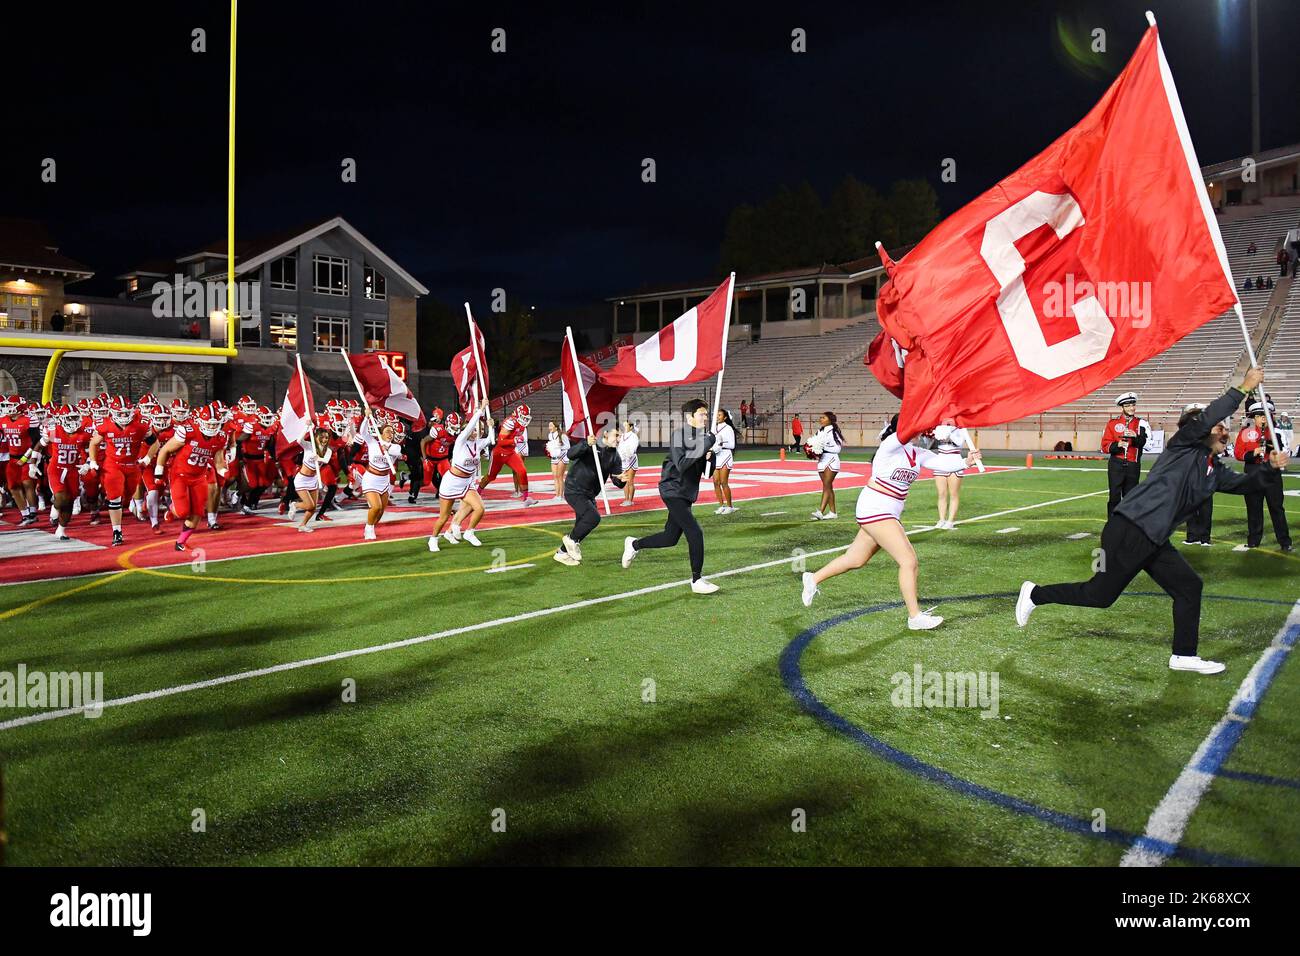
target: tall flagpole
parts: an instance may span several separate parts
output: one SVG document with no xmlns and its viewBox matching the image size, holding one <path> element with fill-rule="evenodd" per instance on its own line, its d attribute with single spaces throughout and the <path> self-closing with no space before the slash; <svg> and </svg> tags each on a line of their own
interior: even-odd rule
<svg viewBox="0 0 1300 956">
<path fill-rule="evenodd" d="M 1218 223 L 1209 202 L 1209 198 L 1200 174 L 1200 169 L 1172 74 L 1164 54 L 1162 43 L 1157 33 L 1156 40 L 1158 60 L 1162 81 L 1175 127 L 1182 145 L 1188 168 L 1208 229 L 1226 279 L 1234 297 L 1234 307 L 1251 367 L 1258 367 L 1258 362 L 1244 318 L 1244 314 Z M 1258 398 L 1263 408 L 1275 450 L 1279 448 L 1278 437 L 1262 384 L 1258 390 Z M 1150 27 L 1157 27 L 1154 14 L 1147 10 L 1146 17 Z"/>
<path fill-rule="evenodd" d="M 227 347 L 232 347 L 236 340 L 234 326 L 238 319 L 238 307 L 235 278 L 235 136 L 237 11 L 237 0 L 231 0 L 230 23 L 229 106 L 228 129 L 228 171 L 227 278 L 226 299 L 227 325 Z"/>
<path fill-rule="evenodd" d="M 307 434 L 314 439 L 315 419 L 315 411 L 309 398 L 309 392 L 305 375 L 303 371 L 300 355 L 295 355 L 300 382 L 300 391 L 303 398 L 305 414 L 308 422 Z"/>
<path fill-rule="evenodd" d="M 735 281 L 735 272 L 732 272 L 729 277 L 726 301 L 725 317 L 722 340 L 722 349 L 721 354 L 722 366 L 719 370 L 713 405 L 712 418 L 709 424 L 710 429 L 715 427 L 720 404 L 722 383 L 725 370 L 725 363 L 731 323 L 731 313 Z"/>
<path fill-rule="evenodd" d="M 581 367 L 579 363 L 576 348 L 570 327 L 566 326 L 566 337 L 569 347 L 582 403 L 582 409 L 588 436 L 596 436 L 596 444 L 592 446 L 593 455 L 606 516 L 611 514 L 606 489 L 606 481 L 600 465 L 599 454 L 599 437 L 593 428 L 586 396 L 586 391 L 583 387 Z"/>
<path fill-rule="evenodd" d="M 475 382 L 477 391 L 481 393 L 480 403 L 486 408 L 485 415 L 485 420 L 490 420 L 489 400 L 483 380 L 485 365 L 483 357 L 480 353 L 476 328 L 469 303 L 465 301 L 464 306 L 466 313 L 471 347 L 474 356 L 476 368 Z M 481 478 L 483 474 L 483 463 L 481 457 L 479 468 Z"/>
</svg>

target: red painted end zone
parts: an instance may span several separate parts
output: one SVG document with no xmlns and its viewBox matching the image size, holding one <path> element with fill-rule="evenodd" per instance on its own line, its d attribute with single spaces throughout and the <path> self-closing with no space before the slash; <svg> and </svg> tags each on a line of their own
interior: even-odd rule
<svg viewBox="0 0 1300 956">
<path fill-rule="evenodd" d="M 124 547 L 110 548 L 111 532 L 106 512 L 100 525 L 91 527 L 87 513 L 73 518 L 68 530 L 73 550 L 58 550 L 45 513 L 35 528 L 17 529 L 16 514 L 11 507 L 0 518 L 0 584 L 32 581 L 121 570 L 120 557 L 132 552 L 131 562 L 137 566 L 156 567 L 190 564 L 195 549 L 201 549 L 206 560 L 273 554 L 361 543 L 365 509 L 363 502 L 346 503 L 342 511 L 331 512 L 332 521 L 316 524 L 317 531 L 309 536 L 299 533 L 277 514 L 275 503 L 264 504 L 258 517 L 223 512 L 220 531 L 198 530 L 189 541 L 190 553 L 177 553 L 172 547 L 179 530 L 178 522 L 163 522 L 163 535 L 154 535 L 148 524 L 123 513 Z M 815 465 L 812 461 L 738 461 L 731 475 L 734 502 L 816 493 L 821 487 Z M 506 473 L 484 495 L 489 510 L 477 530 L 569 520 L 573 513 L 563 501 L 552 501 L 552 482 L 549 473 L 530 473 L 530 486 L 536 498 L 539 488 L 545 503 L 525 508 L 519 500 L 510 498 L 511 486 Z M 406 491 L 398 491 L 378 529 L 379 541 L 423 538 L 429 534 L 437 503 L 425 490 L 416 506 L 406 505 Z M 657 492 L 658 468 L 649 468 L 637 474 L 637 499 L 633 507 L 621 508 L 622 493 L 610 489 L 611 514 L 662 509 Z M 871 473 L 869 463 L 847 461 L 836 482 L 837 493 L 862 487 Z M 697 507 L 704 510 L 717 506 L 711 483 L 703 483 Z M 851 515 L 854 497 L 842 499 L 839 509 Z M 989 466 L 988 473 L 1015 469 Z"/>
</svg>

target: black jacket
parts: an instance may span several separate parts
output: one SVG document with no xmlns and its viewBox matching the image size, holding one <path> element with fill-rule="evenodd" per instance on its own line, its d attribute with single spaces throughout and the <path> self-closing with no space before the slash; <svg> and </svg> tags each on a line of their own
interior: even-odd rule
<svg viewBox="0 0 1300 956">
<path fill-rule="evenodd" d="M 716 441 L 716 436 L 707 428 L 697 429 L 689 425 L 684 426 L 671 434 L 669 451 L 662 462 L 659 489 L 661 498 L 674 497 L 693 502 L 698 498 L 700 479 L 705 466 L 705 457 Z"/>
<path fill-rule="evenodd" d="M 1144 481 L 1122 499 L 1114 512 L 1135 524 L 1157 546 L 1167 541 L 1175 530 L 1216 492 L 1243 494 L 1263 490 L 1263 477 L 1274 470 L 1269 466 L 1249 475 L 1237 473 L 1212 456 L 1204 441 L 1215 424 L 1229 417 L 1243 400 L 1244 394 L 1236 389 L 1231 389 L 1175 433 Z"/>
<path fill-rule="evenodd" d="M 573 495 L 594 499 L 600 494 L 600 483 L 596 470 L 595 457 L 592 453 L 593 448 L 584 439 L 573 442 L 568 453 L 570 465 L 565 479 L 563 492 L 566 496 Z M 616 448 L 599 445 L 599 461 L 603 476 L 620 489 L 626 484 L 614 477 L 622 472 L 621 460 Z"/>
</svg>

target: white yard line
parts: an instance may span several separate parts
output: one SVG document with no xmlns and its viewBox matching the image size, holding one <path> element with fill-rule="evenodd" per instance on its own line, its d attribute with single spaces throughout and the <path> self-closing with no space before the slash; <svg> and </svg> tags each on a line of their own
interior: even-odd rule
<svg viewBox="0 0 1300 956">
<path fill-rule="evenodd" d="M 1231 699 L 1224 715 L 1208 734 L 1150 816 L 1143 836 L 1132 844 L 1121 859 L 1120 866 L 1160 866 L 1167 860 L 1182 838 L 1186 828 L 1201 799 L 1238 742 L 1284 658 L 1291 650 L 1300 629 L 1300 602 L 1297 602 L 1271 644 L 1255 663 Z"/>
<path fill-rule="evenodd" d="M 451 636 L 481 631 L 602 604 L 638 597 L 691 584 L 690 579 L 683 579 L 523 613 L 391 642 L 342 651 L 331 654 L 249 670 L 206 680 L 173 686 L 104 701 L 102 708 L 115 707 L 178 695 L 292 670 L 419 645 Z M 800 560 L 847 551 L 848 544 L 754 564 L 706 575 L 711 580 L 784 565 Z M 0 731 L 83 713 L 85 708 L 65 708 L 40 712 L 0 722 Z M 1031 510 L 1109 493 L 1103 490 L 1091 494 L 1066 497 L 1058 500 L 1038 503 L 966 520 L 970 522 L 1015 512 Z M 933 529 L 921 528 L 917 533 Z"/>
</svg>

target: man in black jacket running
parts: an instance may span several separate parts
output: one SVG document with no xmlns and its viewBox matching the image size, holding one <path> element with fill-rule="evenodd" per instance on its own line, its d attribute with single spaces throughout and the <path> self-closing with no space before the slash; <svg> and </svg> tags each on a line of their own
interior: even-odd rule
<svg viewBox="0 0 1300 956">
<path fill-rule="evenodd" d="M 663 532 L 640 539 L 626 537 L 622 565 L 626 569 L 641 550 L 675 547 L 684 533 L 687 539 L 692 575 L 692 589 L 695 593 L 708 594 L 718 591 L 718 586 L 702 577 L 704 550 L 703 534 L 690 509 L 699 494 L 699 482 L 716 438 L 709 428 L 709 408 L 703 400 L 693 399 L 681 405 L 686 420 L 683 427 L 673 432 L 670 441 L 670 449 L 662 464 L 658 491 L 669 513 Z"/>
<path fill-rule="evenodd" d="M 582 560 L 580 542 L 597 527 L 602 519 L 594 501 L 601 494 L 601 475 L 621 489 L 626 483 L 626 473 L 620 473 L 621 461 L 617 448 L 618 433 L 612 429 L 603 434 L 599 447 L 595 435 L 589 435 L 585 441 L 578 441 L 571 445 L 568 454 L 569 466 L 563 488 L 563 496 L 576 515 L 573 529 L 562 538 L 562 544 L 553 557 L 557 562 L 570 566 L 577 566 Z M 599 474 L 596 468 L 599 455 Z"/>
<path fill-rule="evenodd" d="M 1249 476 L 1234 472 L 1218 460 L 1229 439 L 1225 423 L 1245 397 L 1243 393 L 1256 389 L 1263 379 L 1263 369 L 1251 368 L 1240 390 L 1233 388 L 1202 411 L 1187 410 L 1180 419 L 1179 428 L 1145 481 L 1124 497 L 1102 530 L 1098 570 L 1090 580 L 1078 583 L 1038 586 L 1028 580 L 1022 585 L 1016 608 L 1017 625 L 1024 627 L 1034 608 L 1048 603 L 1090 607 L 1110 607 L 1138 573 L 1145 570 L 1173 599 L 1174 633 L 1169 668 L 1205 674 L 1219 673 L 1226 668 L 1222 663 L 1204 660 L 1197 655 L 1202 580 L 1168 540 L 1176 528 L 1217 492 L 1244 494 L 1261 489 L 1265 473 L 1283 469 L 1288 460 L 1285 452 L 1273 453 L 1268 464 Z"/>
</svg>

